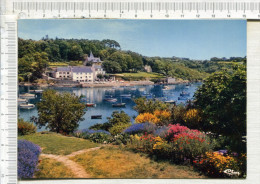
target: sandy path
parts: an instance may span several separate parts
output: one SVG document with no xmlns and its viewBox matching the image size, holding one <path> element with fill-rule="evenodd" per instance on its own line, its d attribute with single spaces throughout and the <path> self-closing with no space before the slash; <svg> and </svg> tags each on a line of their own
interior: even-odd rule
<svg viewBox="0 0 260 184">
<path fill-rule="evenodd" d="M 64 156 L 64 155 L 45 154 L 41 154 L 41 156 L 47 158 L 54 159 L 59 162 L 63 163 L 63 164 L 72 171 L 75 176 L 75 178 L 91 178 L 91 175 L 87 173 L 83 167 L 75 162 L 69 159 L 71 157 L 81 154 L 91 151 L 93 151 L 101 148 L 99 147 L 93 147 L 95 148 L 91 148 L 78 151 L 74 152 L 69 155 Z"/>
</svg>

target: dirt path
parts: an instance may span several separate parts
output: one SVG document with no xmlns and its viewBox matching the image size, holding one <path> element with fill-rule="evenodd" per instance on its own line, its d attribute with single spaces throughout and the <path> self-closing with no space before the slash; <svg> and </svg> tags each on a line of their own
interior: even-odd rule
<svg viewBox="0 0 260 184">
<path fill-rule="evenodd" d="M 75 178 L 91 178 L 91 175 L 87 173 L 83 167 L 75 162 L 69 159 L 71 157 L 81 154 L 91 151 L 93 151 L 101 148 L 99 147 L 93 147 L 95 148 L 86 149 L 74 152 L 69 155 L 61 155 L 45 154 L 41 154 L 41 156 L 46 158 L 55 159 L 57 161 L 62 163 L 72 171 L 75 176 Z"/>
</svg>

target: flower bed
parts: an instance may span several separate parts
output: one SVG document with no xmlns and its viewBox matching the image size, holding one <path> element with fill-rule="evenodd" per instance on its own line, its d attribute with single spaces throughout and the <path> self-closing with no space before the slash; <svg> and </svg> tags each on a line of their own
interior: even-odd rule
<svg viewBox="0 0 260 184">
<path fill-rule="evenodd" d="M 36 169 L 38 162 L 39 157 L 41 150 L 39 146 L 28 141 L 24 140 L 18 140 L 18 178 L 32 178 Z"/>
</svg>

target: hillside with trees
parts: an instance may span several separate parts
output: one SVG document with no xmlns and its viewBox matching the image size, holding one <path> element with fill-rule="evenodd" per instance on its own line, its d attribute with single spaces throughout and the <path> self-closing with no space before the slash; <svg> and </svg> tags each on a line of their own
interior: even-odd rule
<svg viewBox="0 0 260 184">
<path fill-rule="evenodd" d="M 170 58 L 160 57 L 147 57 L 135 52 L 122 50 L 120 45 L 117 41 L 106 39 L 101 41 L 97 40 L 79 39 L 68 39 L 54 38 L 56 39 L 49 38 L 47 34 L 43 39 L 37 41 L 33 40 L 26 40 L 19 38 L 18 41 L 18 65 L 19 81 L 33 81 L 42 77 L 42 74 L 46 68 L 50 65 L 60 64 L 69 65 L 82 64 L 86 55 L 92 52 L 96 57 L 100 57 L 103 62 L 103 67 L 107 73 L 133 73 L 145 71 L 143 66 L 149 65 L 155 73 L 161 74 L 166 77 L 169 76 L 186 80 L 203 80 L 210 74 L 225 68 L 228 69 L 232 67 L 233 63 L 245 62 L 246 58 L 237 57 L 225 58 L 211 58 L 211 60 L 192 60 L 188 58 L 179 58 L 174 56 Z"/>
</svg>

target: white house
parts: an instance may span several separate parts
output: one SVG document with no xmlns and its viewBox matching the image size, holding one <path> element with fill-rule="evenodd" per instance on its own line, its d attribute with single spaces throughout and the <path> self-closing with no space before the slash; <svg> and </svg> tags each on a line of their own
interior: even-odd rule
<svg viewBox="0 0 260 184">
<path fill-rule="evenodd" d="M 71 81 L 72 77 L 72 68 L 70 67 L 58 67 L 56 71 L 57 72 L 55 72 L 53 77 L 60 79 L 70 79 Z"/>
<path fill-rule="evenodd" d="M 84 66 L 85 67 L 73 67 L 72 70 L 72 79 L 73 81 L 82 82 L 93 82 L 95 78 L 93 69 L 92 67 L 88 67 Z"/>
</svg>

